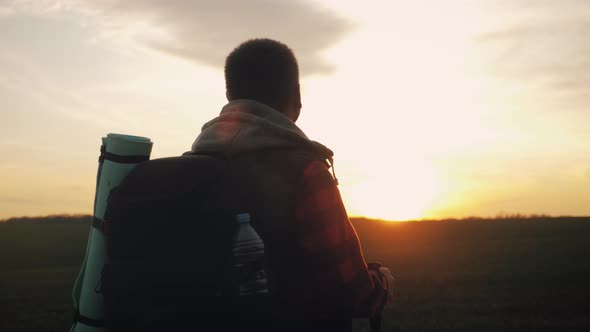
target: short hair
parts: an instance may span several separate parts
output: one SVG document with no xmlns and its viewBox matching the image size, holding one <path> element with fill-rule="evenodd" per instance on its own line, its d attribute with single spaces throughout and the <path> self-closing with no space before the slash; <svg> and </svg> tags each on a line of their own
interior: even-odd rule
<svg viewBox="0 0 590 332">
<path fill-rule="evenodd" d="M 242 99 L 251 99 L 268 105 L 280 111 L 286 106 L 299 82 L 299 76 L 298 63 L 292 50 L 282 42 L 266 39 L 251 39 L 241 44 L 230 53 L 226 59 L 224 71 L 225 75 L 226 88 L 229 100 Z"/>
</svg>

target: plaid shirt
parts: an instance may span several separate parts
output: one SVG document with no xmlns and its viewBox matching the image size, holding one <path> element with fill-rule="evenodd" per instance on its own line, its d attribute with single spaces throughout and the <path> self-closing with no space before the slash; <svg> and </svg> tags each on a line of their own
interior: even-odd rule
<svg viewBox="0 0 590 332">
<path fill-rule="evenodd" d="M 362 252 L 358 237 L 348 217 L 335 181 L 325 163 L 314 161 L 307 166 L 296 189 L 295 202 L 295 235 L 300 247 L 301 257 L 306 260 L 305 280 L 310 284 L 298 296 L 310 299 L 316 304 L 325 302 L 325 306 L 336 306 L 354 316 L 361 317 L 372 316 L 381 310 L 386 301 L 387 295 L 382 278 L 368 271 Z"/>
</svg>

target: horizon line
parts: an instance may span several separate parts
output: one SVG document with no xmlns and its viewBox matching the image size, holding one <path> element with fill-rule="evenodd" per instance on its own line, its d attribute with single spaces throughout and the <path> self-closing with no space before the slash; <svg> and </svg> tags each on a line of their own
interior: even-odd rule
<svg viewBox="0 0 590 332">
<path fill-rule="evenodd" d="M 541 219 L 586 218 L 590 219 L 590 215 L 586 216 L 582 215 L 560 215 L 538 214 L 524 214 L 518 213 L 510 214 L 502 213 L 494 216 L 477 216 L 475 215 L 462 217 L 425 218 L 402 220 L 394 220 L 358 215 L 353 215 L 349 216 L 350 220 L 357 219 L 355 220 L 361 219 L 375 221 L 394 223 L 430 221 L 453 221 L 486 220 L 516 220 Z M 6 223 L 38 219 L 39 220 L 55 218 L 60 219 L 76 219 L 93 218 L 93 214 L 77 213 L 59 213 L 57 214 L 53 214 L 30 216 L 16 216 L 0 219 L 0 223 Z"/>
</svg>

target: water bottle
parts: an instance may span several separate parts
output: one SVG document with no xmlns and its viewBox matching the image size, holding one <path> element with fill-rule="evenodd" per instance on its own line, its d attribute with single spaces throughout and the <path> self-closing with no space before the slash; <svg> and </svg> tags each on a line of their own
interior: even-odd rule
<svg viewBox="0 0 590 332">
<path fill-rule="evenodd" d="M 239 226 L 233 251 L 234 259 L 234 269 L 239 285 L 239 296 L 267 294 L 268 290 L 267 278 L 263 263 L 264 255 L 264 243 L 257 233 L 250 224 L 251 217 L 249 213 L 236 214 L 236 220 Z"/>
</svg>

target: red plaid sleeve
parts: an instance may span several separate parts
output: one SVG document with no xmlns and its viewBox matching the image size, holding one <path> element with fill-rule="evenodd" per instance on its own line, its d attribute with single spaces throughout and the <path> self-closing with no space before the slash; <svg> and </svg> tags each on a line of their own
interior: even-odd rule
<svg viewBox="0 0 590 332">
<path fill-rule="evenodd" d="M 326 165 L 319 161 L 314 161 L 307 166 L 301 178 L 295 197 L 296 225 L 296 236 L 300 246 L 299 250 L 306 262 L 305 278 L 309 283 L 308 288 L 315 303 L 324 303 L 328 306 L 337 307 L 356 316 L 371 316 L 381 309 L 386 299 L 386 293 L 380 278 L 369 272 L 361 248 L 357 234 L 349 220 L 338 189 Z"/>
</svg>

